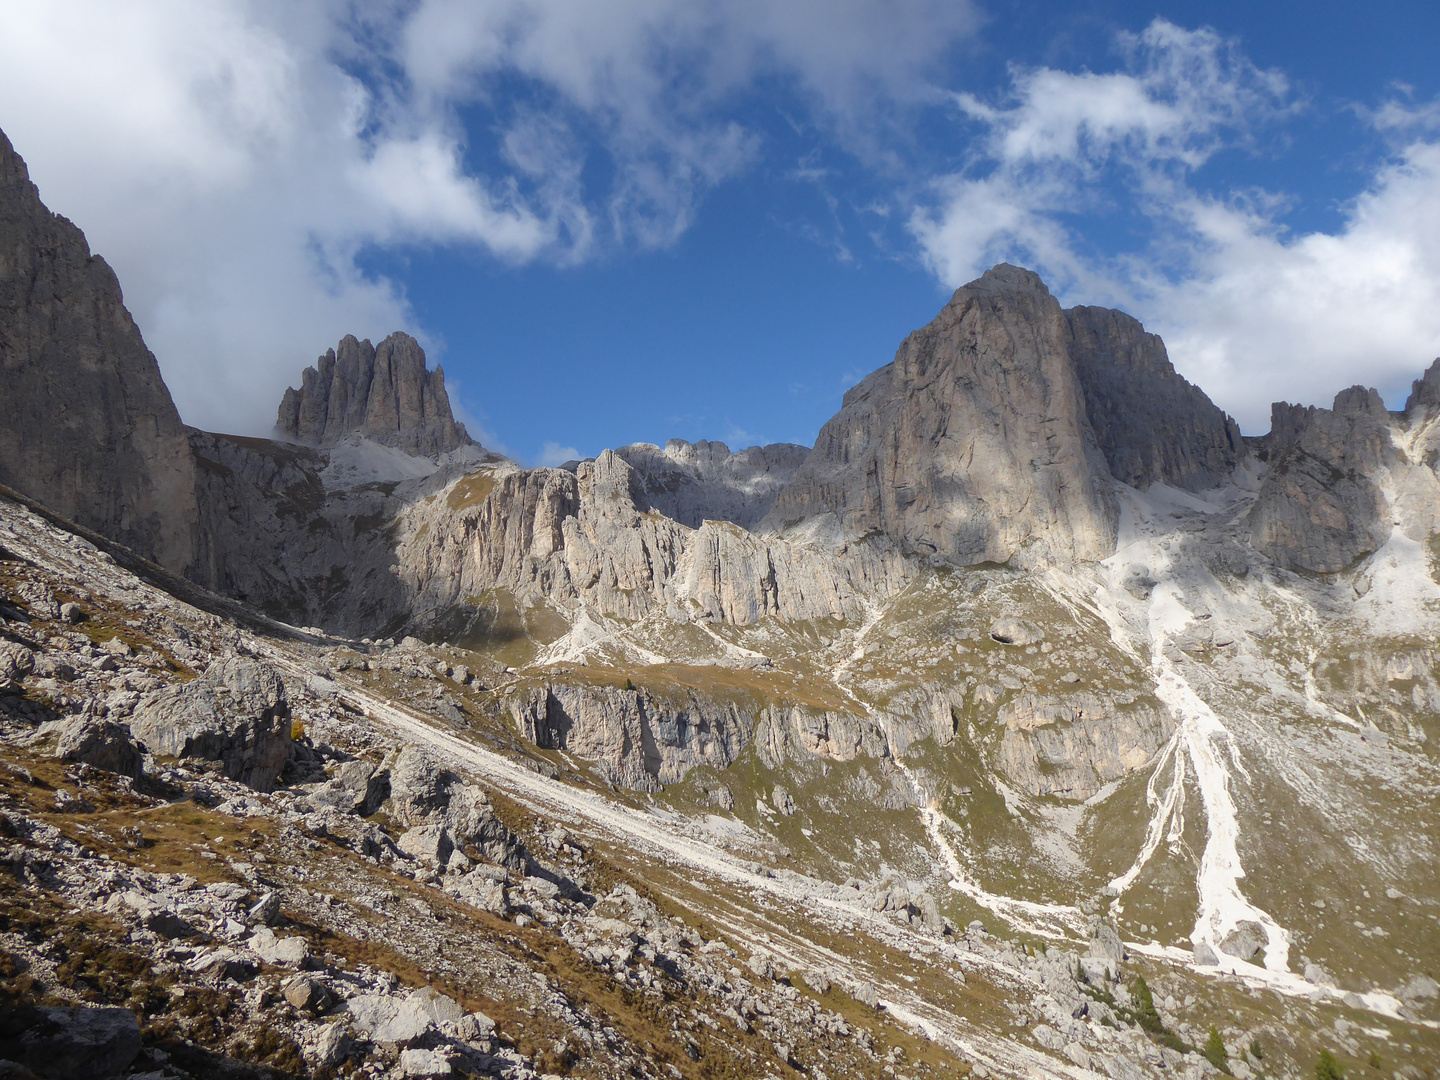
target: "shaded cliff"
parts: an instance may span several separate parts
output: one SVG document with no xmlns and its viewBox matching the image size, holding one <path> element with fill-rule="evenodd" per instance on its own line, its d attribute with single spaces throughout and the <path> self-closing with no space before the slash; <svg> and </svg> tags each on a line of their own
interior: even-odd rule
<svg viewBox="0 0 1440 1080">
<path fill-rule="evenodd" d="M 0 132 L 0 379 L 5 387 L 5 421 L 0 426 L 0 481 L 41 501 L 58 512 L 179 572 L 191 565 L 196 507 L 193 467 L 186 432 L 154 359 L 126 308 L 117 279 L 105 260 L 91 253 L 81 229 L 45 208 L 22 159 Z"/>
<path fill-rule="evenodd" d="M 1247 451 L 1237 424 L 1210 401 L 1205 393 L 1179 375 L 1170 363 L 1163 341 L 1127 314 L 1111 309 L 1080 306 L 1064 311 L 1068 348 L 1084 391 L 1088 418 L 1112 474 L 1123 482 L 1142 489 L 1157 481 L 1196 492 L 1223 483 Z"/>
</svg>

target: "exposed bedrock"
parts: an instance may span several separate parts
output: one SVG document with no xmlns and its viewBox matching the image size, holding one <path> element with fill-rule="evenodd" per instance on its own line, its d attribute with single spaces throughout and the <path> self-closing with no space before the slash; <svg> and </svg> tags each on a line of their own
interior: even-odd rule
<svg viewBox="0 0 1440 1080">
<path fill-rule="evenodd" d="M 907 548 L 967 564 L 1008 561 L 1026 546 L 1045 556 L 1084 560 L 1105 558 L 1113 549 L 1118 511 L 1108 470 L 1086 415 L 1084 392 L 1067 348 L 1067 324 L 1059 305 L 1035 273 L 1003 264 L 958 291 L 932 323 L 908 336 L 892 362 L 846 393 L 841 411 L 822 428 L 810 457 L 776 501 L 761 528 L 781 532 L 824 515 L 833 515 L 847 537 L 882 531 Z"/>
<path fill-rule="evenodd" d="M 276 428 L 281 437 L 317 446 L 334 446 L 353 432 L 415 455 L 435 458 L 470 442 L 463 425 L 454 421 L 441 367 L 428 371 L 424 351 L 412 336 L 397 331 L 375 346 L 350 334 L 303 372 L 301 389 L 287 388 L 278 411 Z"/>
<path fill-rule="evenodd" d="M 1440 484 L 1434 472 L 1435 448 L 1440 441 L 1440 409 L 1426 402 L 1440 376 L 1434 366 L 1417 385 L 1406 414 L 1390 414 L 1376 390 L 1356 386 L 1337 394 L 1332 410 L 1279 403 L 1272 407 L 1272 429 L 1264 443 L 1269 460 L 1269 469 L 1248 519 L 1253 546 L 1285 568 L 1322 572 L 1343 571 L 1384 544 L 1396 526 L 1413 540 L 1422 541 L 1440 526 Z"/>
<path fill-rule="evenodd" d="M 4 419 L 0 426 L 0 482 L 37 499 L 64 516 L 120 542 L 180 573 L 191 563 L 196 502 L 193 470 L 186 433 L 157 365 L 124 305 L 119 283 L 105 260 L 91 253 L 82 231 L 44 206 L 22 160 L 0 132 L 0 377 L 4 386 Z"/>
<path fill-rule="evenodd" d="M 748 741 L 751 722 L 734 704 L 715 701 L 702 694 L 658 696 L 647 690 L 603 685 L 555 683 L 532 688 L 512 694 L 506 705 L 520 733 L 538 747 L 561 750 L 597 766 L 611 783 L 639 790 L 658 790 L 660 786 L 676 782 L 699 764 L 723 768 L 733 763 Z"/>
<path fill-rule="evenodd" d="M 1084 392 L 1087 415 L 1112 474 L 1125 483 L 1143 489 L 1159 481 L 1194 492 L 1223 483 L 1247 451 L 1237 423 L 1215 406 L 1204 392 L 1181 377 L 1170 363 L 1163 341 L 1131 316 L 1112 309 L 1079 306 L 1064 311 L 1067 344 Z"/>
<path fill-rule="evenodd" d="M 608 451 L 570 471 L 557 469 L 505 470 L 464 480 L 475 501 L 452 497 L 416 506 L 406 519 L 397 570 L 415 598 L 417 618 L 422 620 L 493 588 L 507 590 L 523 601 L 544 598 L 562 607 L 576 600 L 606 615 L 635 620 L 657 610 L 681 621 L 704 617 L 747 625 L 769 616 L 789 620 L 857 616 L 869 597 L 889 595 L 902 586 L 909 572 L 901 553 L 883 542 L 860 542 L 824 550 L 751 535 L 733 523 L 709 521 L 694 530 L 636 504 L 637 474 L 618 454 Z"/>
<path fill-rule="evenodd" d="M 997 719 L 1004 728 L 995 763 L 1013 782 L 1032 795 L 1053 795 L 1064 799 L 1085 800 L 1105 786 L 1146 765 L 1165 744 L 1176 726 L 1166 710 L 1141 703 L 1122 704 L 1106 694 L 1081 693 L 1060 697 L 1024 694 L 1001 706 Z"/>
<path fill-rule="evenodd" d="M 652 509 L 690 528 L 698 528 L 707 520 L 729 521 L 749 530 L 765 516 L 779 491 L 788 483 L 810 452 L 808 447 L 785 443 L 750 447 L 732 453 L 725 443 L 702 440 L 694 443 L 672 438 L 661 448 L 646 443 L 630 444 L 614 451 L 632 467 L 638 479 L 638 502 L 642 509 Z"/>
</svg>

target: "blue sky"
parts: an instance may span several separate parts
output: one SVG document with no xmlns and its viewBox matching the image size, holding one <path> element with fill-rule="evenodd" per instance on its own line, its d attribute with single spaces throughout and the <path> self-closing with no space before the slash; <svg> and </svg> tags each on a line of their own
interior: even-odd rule
<svg viewBox="0 0 1440 1080">
<path fill-rule="evenodd" d="M 1393 408 L 1440 346 L 1440 6 L 1418 2 L 1241 4 L 912 0 L 416 0 L 412 2 L 0 3 L 0 119 L 51 207 L 77 221 L 112 264 L 188 423 L 264 434 L 284 386 L 340 335 L 413 331 L 446 369 L 457 408 L 482 439 L 531 464 L 639 440 L 810 441 L 851 383 L 889 360 L 904 334 L 930 320 L 953 288 L 1001 259 L 1037 268 L 1063 302 L 1118 305 L 1164 336 L 1177 367 L 1258 434 L 1275 398 L 1322 404 L 1353 381 L 1379 386 Z"/>
</svg>

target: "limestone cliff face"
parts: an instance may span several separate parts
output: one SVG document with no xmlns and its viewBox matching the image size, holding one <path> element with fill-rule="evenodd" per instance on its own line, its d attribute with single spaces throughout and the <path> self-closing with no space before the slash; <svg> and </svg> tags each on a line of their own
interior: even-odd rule
<svg viewBox="0 0 1440 1080">
<path fill-rule="evenodd" d="M 1270 467 L 1249 518 L 1252 544 L 1282 567 L 1320 572 L 1339 572 L 1378 548 L 1389 537 L 1393 523 L 1391 504 L 1385 489 L 1393 486 L 1394 475 L 1409 464 L 1392 436 L 1392 419 L 1376 391 L 1355 386 L 1338 394 L 1332 410 L 1279 403 L 1272 406 L 1272 429 L 1266 440 Z"/>
<path fill-rule="evenodd" d="M 1237 424 L 1210 401 L 1205 393 L 1175 373 L 1160 337 L 1146 332 L 1136 319 L 1113 309 L 1081 306 L 1064 311 L 1067 345 L 1084 391 L 1087 414 L 1112 475 L 1123 482 L 1142 489 L 1158 481 L 1195 492 L 1222 484 L 1247 452 Z"/>
<path fill-rule="evenodd" d="M 840 413 L 822 428 L 812 454 L 774 504 L 761 528 L 778 532 L 829 513 L 848 536 L 881 530 L 909 549 L 967 564 L 1008 561 L 1028 545 L 1044 556 L 1083 560 L 1105 558 L 1113 550 L 1117 512 L 1108 471 L 1086 414 L 1084 393 L 1067 348 L 1067 324 L 1060 308 L 1036 274 L 1004 264 L 958 290 L 934 322 L 907 337 L 894 360 L 847 393 Z"/>
<path fill-rule="evenodd" d="M 1084 800 L 1096 794 L 1104 784 L 1117 780 L 1148 763 L 1172 734 L 1176 722 L 1162 706 L 1131 701 L 1123 705 L 1104 694 L 1082 693 L 1063 696 L 1022 694 L 1004 705 L 996 717 L 1003 730 L 995 763 L 1017 786 L 1033 795 L 1051 795 L 1068 800 Z"/>
<path fill-rule="evenodd" d="M 82 231 L 44 206 L 22 160 L 0 132 L 0 379 L 5 387 L 4 421 L 0 425 L 0 481 L 42 502 L 67 517 L 135 549 L 178 572 L 191 562 L 196 504 L 193 469 L 185 430 L 155 362 L 125 306 L 116 276 L 102 258 L 91 254 Z"/>
<path fill-rule="evenodd" d="M 326 491 L 321 475 L 329 463 L 329 451 L 266 440 L 214 434 L 191 429 L 190 438 L 196 468 L 199 511 L 195 560 L 189 576 L 203 586 L 238 599 L 293 625 L 319 625 L 358 636 L 383 635 L 397 629 L 407 610 L 407 596 L 391 569 L 395 554 L 384 528 L 407 503 L 405 492 L 395 494 L 396 484 L 368 484 L 344 491 Z"/>
<path fill-rule="evenodd" d="M 906 561 L 896 549 L 882 543 L 857 543 L 823 551 L 773 538 L 757 537 L 729 522 L 708 521 L 695 530 L 636 504 L 645 493 L 636 472 L 617 454 L 608 450 L 572 472 L 560 469 L 506 470 L 474 474 L 459 481 L 440 499 L 416 505 L 404 518 L 396 568 L 414 599 L 414 610 L 421 619 L 492 589 L 506 589 L 523 605 L 544 599 L 562 607 L 577 602 L 605 615 L 634 620 L 658 611 L 679 622 L 710 618 L 745 625 L 770 617 L 793 620 L 859 616 L 871 598 L 893 594 L 907 579 Z"/>
<path fill-rule="evenodd" d="M 734 762 L 747 742 L 751 722 L 732 704 L 723 704 L 698 693 L 682 701 L 666 700 L 645 689 L 555 683 L 509 695 L 506 705 L 520 733 L 537 746 L 564 751 L 601 767 L 611 783 L 639 790 L 658 790 L 661 786 L 679 781 L 691 769 L 702 764 L 724 769 Z"/>
<path fill-rule="evenodd" d="M 726 443 L 702 440 L 694 443 L 672 438 L 663 449 L 643 442 L 622 447 L 614 452 L 631 466 L 639 479 L 639 503 L 691 528 L 699 528 L 705 520 L 729 521 L 749 530 L 765 516 L 779 491 L 789 482 L 810 453 L 809 448 L 793 444 L 754 446 L 732 453 Z"/>
<path fill-rule="evenodd" d="M 317 446 L 333 446 L 353 432 L 418 456 L 437 457 L 470 442 L 464 426 L 454 421 L 445 386 L 443 368 L 427 371 L 424 351 L 412 336 L 396 332 L 376 346 L 348 335 L 303 373 L 301 389 L 287 388 L 278 411 L 277 430 L 282 438 Z"/>
</svg>

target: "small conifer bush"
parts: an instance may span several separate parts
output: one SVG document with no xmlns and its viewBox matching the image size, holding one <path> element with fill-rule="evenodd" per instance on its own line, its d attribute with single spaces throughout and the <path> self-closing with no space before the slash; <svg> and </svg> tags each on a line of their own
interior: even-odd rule
<svg viewBox="0 0 1440 1080">
<path fill-rule="evenodd" d="M 1322 1049 L 1315 1067 L 1316 1080 L 1344 1080 L 1344 1074 L 1334 1056 L 1328 1049 Z"/>
<path fill-rule="evenodd" d="M 1229 1075 L 1228 1058 L 1225 1047 L 1216 1027 L 1211 1025 L 1203 1052 L 1205 1059 L 1222 1072 Z"/>
</svg>

